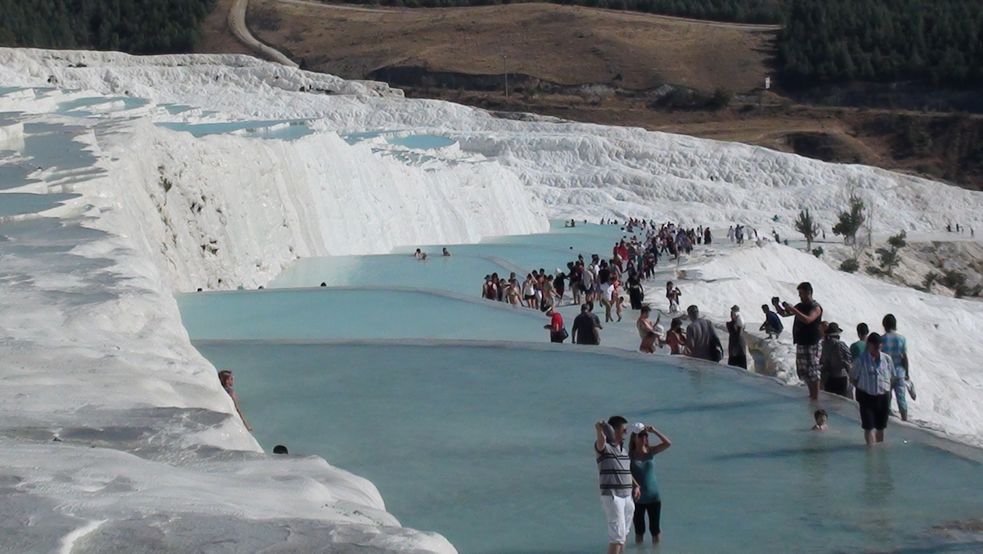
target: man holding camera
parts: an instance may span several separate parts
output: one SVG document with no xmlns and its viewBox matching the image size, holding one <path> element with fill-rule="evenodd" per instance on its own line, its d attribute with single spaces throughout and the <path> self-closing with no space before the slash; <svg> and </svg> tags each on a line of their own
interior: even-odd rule
<svg viewBox="0 0 983 554">
<path fill-rule="evenodd" d="M 814 299 L 812 285 L 808 282 L 801 282 L 797 288 L 800 299 L 799 303 L 793 306 L 787 302 L 781 302 L 780 306 L 778 297 L 772 298 L 772 302 L 778 314 L 783 317 L 794 317 L 793 332 L 793 341 L 796 346 L 796 369 L 799 379 L 805 382 L 808 387 L 810 400 L 817 400 L 820 386 L 821 368 L 820 362 L 822 333 L 821 324 L 823 309 Z"/>
</svg>

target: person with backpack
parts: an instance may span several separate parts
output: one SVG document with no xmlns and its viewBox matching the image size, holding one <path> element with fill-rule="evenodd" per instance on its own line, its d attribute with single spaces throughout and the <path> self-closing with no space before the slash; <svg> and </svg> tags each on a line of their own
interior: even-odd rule
<svg viewBox="0 0 983 554">
<path fill-rule="evenodd" d="M 848 346 L 839 338 L 843 330 L 834 322 L 830 322 L 827 327 L 825 336 L 822 343 L 820 360 L 823 389 L 827 392 L 852 399 L 849 393 L 849 372 L 852 366 L 853 359 Z"/>
</svg>

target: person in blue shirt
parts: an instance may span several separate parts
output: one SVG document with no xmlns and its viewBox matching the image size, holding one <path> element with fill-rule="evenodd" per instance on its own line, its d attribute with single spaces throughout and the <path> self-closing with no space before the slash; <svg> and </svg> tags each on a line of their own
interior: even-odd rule
<svg viewBox="0 0 983 554">
<path fill-rule="evenodd" d="M 784 328 L 781 319 L 777 313 L 773 312 L 767 304 L 763 304 L 761 307 L 765 315 L 765 322 L 760 326 L 759 330 L 764 331 L 769 339 L 774 338 L 778 338 L 783 331 Z"/>
<path fill-rule="evenodd" d="M 653 457 L 672 446 L 669 438 L 652 426 L 636 422 L 632 427 L 632 432 L 629 443 L 629 455 L 631 472 L 640 489 L 639 495 L 635 502 L 635 511 L 633 517 L 637 545 L 643 543 L 646 529 L 645 520 L 647 515 L 649 521 L 649 529 L 654 544 L 661 540 L 661 511 L 662 503 L 655 471 Z M 659 437 L 660 443 L 653 446 L 649 444 L 649 433 Z"/>
<path fill-rule="evenodd" d="M 850 347 L 851 358 L 855 361 L 860 359 L 861 355 L 865 353 L 866 349 L 866 340 L 869 334 L 869 328 L 867 324 L 862 322 L 858 324 L 856 328 L 859 340 L 851 344 Z"/>
<path fill-rule="evenodd" d="M 894 314 L 886 314 L 882 321 L 885 333 L 882 337 L 882 352 L 890 356 L 895 367 L 896 377 L 893 389 L 900 417 L 904 421 L 908 421 L 908 407 L 906 393 L 910 392 L 912 399 L 916 399 L 914 387 L 910 380 L 909 365 L 905 337 L 897 333 L 897 322 Z"/>
<path fill-rule="evenodd" d="M 854 364 L 850 373 L 850 378 L 856 389 L 856 397 L 859 407 L 861 422 L 865 437 L 865 441 L 868 446 L 883 442 L 890 409 L 891 392 L 896 384 L 896 372 L 891 357 L 881 352 L 881 336 L 876 333 L 872 333 L 867 337 L 865 353 Z"/>
</svg>

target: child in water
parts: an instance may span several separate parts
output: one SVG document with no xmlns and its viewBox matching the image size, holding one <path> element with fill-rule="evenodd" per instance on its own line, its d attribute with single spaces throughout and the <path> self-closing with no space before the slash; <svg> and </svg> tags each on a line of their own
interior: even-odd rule
<svg viewBox="0 0 983 554">
<path fill-rule="evenodd" d="M 826 410 L 820 409 L 814 412 L 814 416 L 815 424 L 812 428 L 813 431 L 824 431 L 828 430 L 827 422 L 828 418 Z"/>
</svg>

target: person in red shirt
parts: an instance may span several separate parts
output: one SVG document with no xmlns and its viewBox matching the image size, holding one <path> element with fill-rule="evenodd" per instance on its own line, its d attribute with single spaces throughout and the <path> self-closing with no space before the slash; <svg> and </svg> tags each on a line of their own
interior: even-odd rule
<svg viewBox="0 0 983 554">
<path fill-rule="evenodd" d="M 548 310 L 546 315 L 550 318 L 550 323 L 544 326 L 544 328 L 549 330 L 551 343 L 563 343 L 568 336 L 562 316 L 558 311 L 550 307 Z"/>
</svg>

